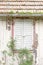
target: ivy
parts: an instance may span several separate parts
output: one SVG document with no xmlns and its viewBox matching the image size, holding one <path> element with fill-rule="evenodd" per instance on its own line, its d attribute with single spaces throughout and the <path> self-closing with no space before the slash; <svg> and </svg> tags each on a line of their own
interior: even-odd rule
<svg viewBox="0 0 43 65">
<path fill-rule="evenodd" d="M 19 65 L 32 65 L 33 63 L 33 56 L 31 52 L 27 49 L 22 49 L 19 53 L 18 55 L 20 60 Z"/>
<path fill-rule="evenodd" d="M 15 47 L 15 42 L 17 40 L 12 39 L 14 38 L 11 38 L 8 44 L 7 45 L 7 46 L 12 53 L 14 52 L 16 45 Z"/>
<path fill-rule="evenodd" d="M 18 12 L 10 11 L 9 14 L 43 14 L 43 12 L 27 12 L 21 11 L 23 12 L 16 11 Z"/>
</svg>

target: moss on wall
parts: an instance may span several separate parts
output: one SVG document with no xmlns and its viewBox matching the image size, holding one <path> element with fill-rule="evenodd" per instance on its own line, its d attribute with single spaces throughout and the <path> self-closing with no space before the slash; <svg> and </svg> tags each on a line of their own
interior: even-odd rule
<svg viewBox="0 0 43 65">
<path fill-rule="evenodd" d="M 16 11 L 18 12 L 10 11 L 9 14 L 43 14 L 43 12 L 20 12 Z"/>
</svg>

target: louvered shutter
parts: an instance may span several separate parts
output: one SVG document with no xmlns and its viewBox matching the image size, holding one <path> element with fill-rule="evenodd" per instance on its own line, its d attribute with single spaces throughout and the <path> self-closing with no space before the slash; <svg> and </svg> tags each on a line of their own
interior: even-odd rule
<svg viewBox="0 0 43 65">
<path fill-rule="evenodd" d="M 32 48 L 33 38 L 33 24 L 32 20 L 28 19 L 15 19 L 14 34 L 14 36 L 16 40 L 16 46 L 18 49 L 22 48 L 26 48 L 31 49 Z"/>
</svg>

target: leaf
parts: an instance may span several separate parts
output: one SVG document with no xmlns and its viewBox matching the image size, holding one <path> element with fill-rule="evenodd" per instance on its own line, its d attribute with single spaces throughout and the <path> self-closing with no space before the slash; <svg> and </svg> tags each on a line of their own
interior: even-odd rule
<svg viewBox="0 0 43 65">
<path fill-rule="evenodd" d="M 27 49 L 21 49 L 21 51 L 20 51 L 18 56 L 19 56 L 20 61 L 19 65 L 32 65 L 33 63 L 32 64 L 33 60 L 33 56 L 31 52 Z M 23 58 L 26 57 L 26 59 Z"/>
</svg>

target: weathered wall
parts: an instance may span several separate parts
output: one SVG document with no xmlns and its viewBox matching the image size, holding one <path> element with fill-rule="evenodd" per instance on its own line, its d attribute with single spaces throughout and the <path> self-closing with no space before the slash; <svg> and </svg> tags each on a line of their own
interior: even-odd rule
<svg viewBox="0 0 43 65">
<path fill-rule="evenodd" d="M 16 41 L 16 47 L 17 49 L 26 48 L 32 50 L 33 38 L 33 20 L 31 19 L 14 19 L 14 31 L 13 29 L 14 33 L 14 38 Z M 10 30 L 7 28 L 6 27 L 6 22 L 7 22 L 9 21 L 5 18 L 4 20 L 4 18 L 0 18 L 0 60 L 3 62 L 1 63 L 5 62 L 5 61 L 2 59 L 6 57 L 2 54 L 2 51 L 7 50 L 8 51 L 7 45 L 9 42 L 10 38 L 12 35 L 12 28 Z M 9 57 L 7 54 L 6 63 L 6 65 L 10 65 L 8 64 L 12 62 L 11 58 L 13 57 Z M 16 61 L 13 63 L 17 65 L 18 62 L 16 57 L 15 56 Z M 10 26 L 12 27 L 12 25 Z M 11 22 L 11 21 L 10 20 L 10 22 Z"/>
<path fill-rule="evenodd" d="M 6 28 L 6 20 L 4 20 L 2 19 L 4 18 L 0 19 L 0 61 L 2 57 L 3 56 L 2 51 L 9 49 L 7 48 L 7 44 L 9 41 L 11 35 L 11 31 L 8 31 Z"/>
<path fill-rule="evenodd" d="M 43 65 L 43 20 L 37 20 L 36 23 L 36 32 L 38 35 L 38 42 L 37 55 L 37 64 Z"/>
</svg>

